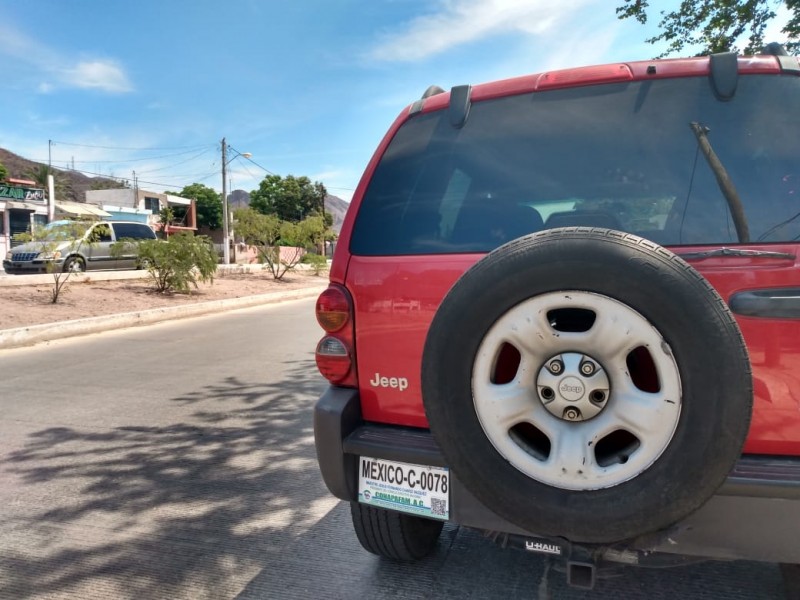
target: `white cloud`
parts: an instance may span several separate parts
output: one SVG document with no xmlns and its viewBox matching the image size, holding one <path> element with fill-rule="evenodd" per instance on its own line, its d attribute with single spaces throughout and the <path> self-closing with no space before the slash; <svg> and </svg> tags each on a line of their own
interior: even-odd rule
<svg viewBox="0 0 800 600">
<path fill-rule="evenodd" d="M 62 70 L 62 74 L 64 82 L 74 87 L 83 88 L 94 88 L 113 93 L 119 93 L 131 91 L 132 87 L 122 68 L 113 61 L 94 60 L 90 61 L 79 62 L 76 66 Z"/>
<path fill-rule="evenodd" d="M 404 24 L 399 31 L 385 33 L 384 37 L 368 54 L 369 58 L 380 61 L 418 61 L 445 51 L 451 48 L 495 35 L 514 32 L 532 35 L 541 35 L 551 31 L 580 9 L 597 0 L 565 0 L 555 3 L 550 0 L 440 0 L 440 10 L 436 13 L 418 17 Z"/>
<path fill-rule="evenodd" d="M 65 59 L 63 51 L 48 47 L 45 43 L 40 40 L 31 38 L 10 26 L 0 39 L 0 58 L 5 57 L 18 64 L 26 64 L 29 72 L 38 71 L 37 76 L 48 79 L 36 87 L 38 93 L 51 93 L 59 87 L 67 87 L 87 89 L 95 89 L 113 93 L 120 93 L 132 91 L 133 87 L 121 66 L 113 60 L 94 58 L 85 58 L 74 63 Z"/>
</svg>

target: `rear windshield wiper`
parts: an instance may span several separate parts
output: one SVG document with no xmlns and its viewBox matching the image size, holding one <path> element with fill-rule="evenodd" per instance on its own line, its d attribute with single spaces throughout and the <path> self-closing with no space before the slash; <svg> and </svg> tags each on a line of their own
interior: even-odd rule
<svg viewBox="0 0 800 600">
<path fill-rule="evenodd" d="M 739 249 L 723 247 L 717 249 L 706 251 L 683 253 L 676 253 L 682 258 L 686 260 L 711 258 L 712 257 L 736 257 L 759 258 L 772 258 L 793 260 L 797 257 L 794 254 L 782 252 Z"/>
<path fill-rule="evenodd" d="M 719 188 L 728 204 L 739 242 L 746 243 L 750 241 L 749 229 L 744 212 L 743 205 L 736 189 L 725 168 L 712 147 L 708 139 L 709 128 L 697 122 L 691 122 L 690 127 L 694 133 L 700 148 L 717 181 Z"/>
</svg>

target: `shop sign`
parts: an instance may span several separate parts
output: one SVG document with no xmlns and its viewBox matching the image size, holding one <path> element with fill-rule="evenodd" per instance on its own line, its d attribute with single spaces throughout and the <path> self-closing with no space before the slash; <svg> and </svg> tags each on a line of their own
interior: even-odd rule
<svg viewBox="0 0 800 600">
<path fill-rule="evenodd" d="M 45 202 L 45 190 L 41 189 L 29 188 L 0 184 L 0 199 L 9 199 L 19 201 Z"/>
</svg>

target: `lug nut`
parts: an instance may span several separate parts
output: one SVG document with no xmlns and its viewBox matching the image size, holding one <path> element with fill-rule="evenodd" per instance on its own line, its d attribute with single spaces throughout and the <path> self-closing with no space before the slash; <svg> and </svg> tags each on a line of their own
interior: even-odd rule
<svg viewBox="0 0 800 600">
<path fill-rule="evenodd" d="M 544 387 L 541 391 L 541 397 L 546 401 L 550 401 L 554 399 L 555 395 L 553 389 L 548 387 Z"/>
<path fill-rule="evenodd" d="M 553 374 L 556 375 L 560 374 L 563 370 L 564 367 L 562 362 L 559 360 L 553 360 L 548 366 L 549 371 Z"/>
<path fill-rule="evenodd" d="M 595 365 L 588 361 L 586 361 L 581 364 L 580 369 L 583 375 L 590 376 L 594 374 L 596 369 Z"/>
<path fill-rule="evenodd" d="M 606 400 L 606 396 L 604 392 L 599 390 L 596 390 L 592 392 L 590 397 L 593 402 L 597 403 L 601 403 L 605 401 Z"/>
<path fill-rule="evenodd" d="M 578 420 L 581 416 L 579 410 L 572 408 L 570 408 L 565 410 L 564 414 L 564 418 L 567 420 L 574 421 Z"/>
</svg>

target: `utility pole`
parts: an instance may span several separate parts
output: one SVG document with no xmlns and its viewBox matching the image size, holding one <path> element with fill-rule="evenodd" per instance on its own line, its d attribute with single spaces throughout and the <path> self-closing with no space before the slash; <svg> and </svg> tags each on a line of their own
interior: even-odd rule
<svg viewBox="0 0 800 600">
<path fill-rule="evenodd" d="M 134 209 L 138 209 L 138 185 L 136 177 L 136 172 L 132 170 L 133 186 L 133 202 L 132 206 Z"/>
<path fill-rule="evenodd" d="M 50 173 L 52 169 L 52 153 L 51 151 L 53 142 L 49 138 L 48 143 L 48 173 Z"/>
<path fill-rule="evenodd" d="M 227 180 L 227 175 L 226 168 L 227 164 L 226 145 L 226 140 L 224 137 L 221 142 L 222 148 L 222 197 L 223 219 L 223 263 L 226 265 L 230 264 L 229 231 L 228 211 L 227 192 L 226 186 Z"/>
</svg>

